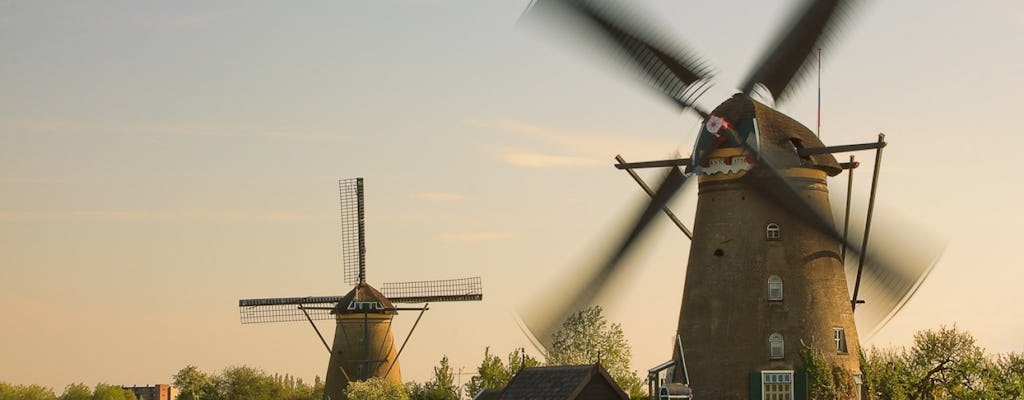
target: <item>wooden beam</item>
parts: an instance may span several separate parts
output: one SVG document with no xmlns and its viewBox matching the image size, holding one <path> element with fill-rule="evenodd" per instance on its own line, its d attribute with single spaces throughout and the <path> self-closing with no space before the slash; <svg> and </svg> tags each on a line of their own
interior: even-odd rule
<svg viewBox="0 0 1024 400">
<path fill-rule="evenodd" d="M 848 145 L 830 146 L 815 148 L 798 148 L 797 152 L 799 156 L 803 157 L 811 155 L 826 154 L 857 151 L 864 150 L 877 149 L 885 147 L 887 143 L 883 141 L 869 143 Z"/>
<path fill-rule="evenodd" d="M 691 162 L 691 158 L 680 158 L 682 159 L 660 160 L 656 161 L 636 162 L 631 163 L 621 162 L 614 165 L 618 169 L 628 170 L 632 169 L 664 167 L 683 166 L 688 166 Z"/>
</svg>

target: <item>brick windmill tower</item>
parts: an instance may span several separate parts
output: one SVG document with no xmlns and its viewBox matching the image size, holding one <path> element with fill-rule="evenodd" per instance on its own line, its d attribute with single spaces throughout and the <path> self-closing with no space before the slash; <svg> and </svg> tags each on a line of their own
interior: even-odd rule
<svg viewBox="0 0 1024 400">
<path fill-rule="evenodd" d="M 415 328 L 415 323 L 400 347 L 396 347 L 392 327 L 392 320 L 399 311 L 420 311 L 417 324 L 431 302 L 478 301 L 483 297 L 480 277 L 441 280 L 384 283 L 379 291 L 367 283 L 363 183 L 363 178 L 340 180 L 342 243 L 345 283 L 354 287 L 344 296 L 321 296 L 248 299 L 239 300 L 241 324 L 308 321 L 311 325 L 330 355 L 325 379 L 325 400 L 345 400 L 344 392 L 349 382 L 378 377 L 396 383 L 402 382 L 398 359 Z M 315 323 L 316 320 L 335 320 L 335 329 L 332 345 L 328 343 Z M 394 304 L 415 304 L 419 306 L 398 307 Z"/>
<path fill-rule="evenodd" d="M 847 12 L 853 1 L 819 0 L 805 2 L 733 96 L 708 112 L 696 102 L 709 87 L 710 70 L 683 46 L 671 43 L 633 10 L 611 1 L 565 0 L 536 0 L 527 11 L 524 18 L 555 19 L 560 27 L 576 27 L 620 56 L 639 76 L 682 110 L 697 112 L 703 121 L 691 158 L 618 164 L 619 169 L 666 168 L 668 173 L 656 189 L 645 188 L 652 198 L 603 263 L 578 273 L 580 288 L 522 313 L 526 327 L 543 347 L 566 316 L 590 304 L 614 275 L 622 274 L 622 260 L 656 215 L 662 212 L 684 183 L 698 181 L 699 189 L 695 219 L 690 250 L 677 331 L 672 344 L 672 360 L 660 367 L 668 372 L 665 387 L 670 394 L 684 384 L 702 399 L 805 399 L 807 391 L 802 349 L 817 353 L 856 383 L 860 378 L 858 327 L 854 318 L 855 311 L 864 328 L 883 326 L 911 297 L 938 259 L 941 249 L 903 242 L 896 253 L 879 246 L 866 249 L 883 136 L 873 143 L 828 147 L 807 127 L 767 105 L 785 102 L 794 83 L 805 75 L 814 53 L 833 32 L 836 20 Z M 863 241 L 855 243 L 835 224 L 828 194 L 828 179 L 858 165 L 837 162 L 832 153 L 875 149 L 875 174 Z M 845 267 L 846 253 L 859 258 L 850 291 Z M 723 17 L 722 29 L 737 29 Z"/>
</svg>

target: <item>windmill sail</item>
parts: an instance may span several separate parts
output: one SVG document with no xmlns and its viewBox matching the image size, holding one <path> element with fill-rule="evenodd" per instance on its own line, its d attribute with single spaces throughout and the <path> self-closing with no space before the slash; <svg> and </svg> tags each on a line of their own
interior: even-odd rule
<svg viewBox="0 0 1024 400">
<path fill-rule="evenodd" d="M 342 254 L 343 267 L 345 282 L 351 285 L 365 280 L 366 251 L 365 242 L 364 201 L 363 178 L 352 178 L 339 181 Z"/>
</svg>

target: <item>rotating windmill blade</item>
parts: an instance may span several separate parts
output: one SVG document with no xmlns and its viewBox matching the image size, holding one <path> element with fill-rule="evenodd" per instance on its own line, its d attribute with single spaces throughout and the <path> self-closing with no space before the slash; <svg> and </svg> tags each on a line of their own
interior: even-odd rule
<svg viewBox="0 0 1024 400">
<path fill-rule="evenodd" d="M 855 1 L 819 0 L 805 2 L 753 70 L 738 93 L 708 113 L 697 110 L 704 120 L 688 164 L 682 172 L 677 167 L 679 160 L 655 161 L 650 165 L 673 165 L 665 180 L 605 261 L 581 270 L 578 289 L 568 292 L 568 301 L 547 303 L 547 307 L 523 312 L 526 327 L 543 343 L 562 319 L 590 303 L 614 276 L 622 276 L 622 260 L 670 197 L 693 175 L 697 175 L 700 187 L 677 335 L 673 351 L 675 373 L 671 380 L 698 386 L 696 390 L 711 398 L 739 398 L 747 394 L 744 382 L 789 382 L 788 392 L 792 395 L 792 378 L 802 363 L 798 352 L 802 346 L 825 352 L 826 360 L 857 375 L 861 372 L 856 355 L 858 336 L 852 312 L 859 302 L 860 271 L 850 300 L 839 246 L 860 257 L 870 314 L 861 319 L 869 330 L 888 321 L 916 292 L 941 254 L 941 247 L 888 239 L 889 246 L 868 247 L 869 216 L 862 244 L 849 239 L 837 230 L 829 206 L 827 179 L 855 166 L 838 163 L 831 153 L 877 148 L 876 161 L 885 143 L 828 147 L 799 122 L 750 98 L 757 87 L 764 87 L 775 102 L 782 102 L 803 77 L 808 58 L 819 45 L 834 36 L 839 21 L 851 10 Z M 645 41 L 635 15 L 615 15 L 620 10 L 604 2 L 580 0 L 536 1 L 526 14 L 555 9 L 598 28 L 643 72 L 642 78 L 668 95 L 692 84 L 692 70 L 665 63 L 664 53 Z M 694 109 L 694 97 L 686 96 L 676 104 Z M 684 369 L 684 354 L 696 370 Z M 750 394 L 768 387 L 752 385 Z M 681 84 L 665 84 L 667 75 Z"/>
<path fill-rule="evenodd" d="M 587 38 L 619 55 L 621 60 L 645 82 L 683 110 L 693 110 L 703 116 L 707 114 L 695 106 L 695 101 L 709 89 L 710 68 L 685 46 L 669 41 L 667 35 L 652 27 L 648 21 L 644 21 L 639 12 L 630 9 L 622 4 L 609 1 L 534 1 L 524 14 L 522 21 L 536 21 L 549 25 L 563 25 L 567 23 L 576 27 Z"/>
<path fill-rule="evenodd" d="M 344 398 L 343 393 L 349 382 L 377 377 L 384 380 L 402 383 L 398 359 L 416 327 L 415 323 L 402 345 L 396 348 L 391 327 L 392 318 L 400 311 L 419 311 L 421 316 L 428 308 L 428 303 L 483 300 L 481 279 L 477 277 L 454 279 L 385 283 L 380 291 L 367 284 L 366 276 L 365 210 L 363 178 L 339 180 L 344 277 L 346 284 L 355 286 L 345 295 L 275 298 L 245 299 L 239 301 L 241 324 L 308 321 L 330 354 L 325 381 L 325 395 L 331 398 Z M 332 344 L 328 344 L 314 321 L 335 319 L 335 332 Z M 394 304 L 419 304 L 414 307 L 398 307 Z"/>
</svg>

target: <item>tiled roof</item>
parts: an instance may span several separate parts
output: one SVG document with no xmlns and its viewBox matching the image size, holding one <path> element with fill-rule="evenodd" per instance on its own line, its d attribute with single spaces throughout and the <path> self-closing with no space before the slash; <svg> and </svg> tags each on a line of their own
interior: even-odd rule
<svg viewBox="0 0 1024 400">
<path fill-rule="evenodd" d="M 524 368 L 513 378 L 502 392 L 500 399 L 505 400 L 566 400 L 577 399 L 580 394 L 589 384 L 593 383 L 606 387 L 610 395 L 623 399 L 628 399 L 627 395 L 623 392 L 599 364 L 592 365 L 562 366 L 553 366 Z"/>
</svg>

